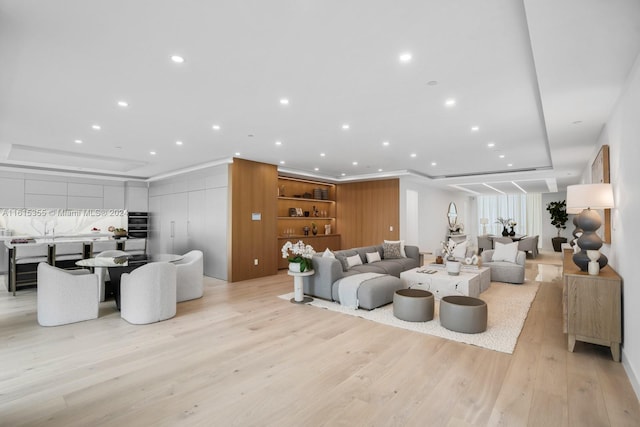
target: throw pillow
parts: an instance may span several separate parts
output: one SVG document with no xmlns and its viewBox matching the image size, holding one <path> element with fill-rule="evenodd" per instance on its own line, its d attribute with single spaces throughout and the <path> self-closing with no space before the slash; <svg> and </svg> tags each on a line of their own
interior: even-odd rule
<svg viewBox="0 0 640 427">
<path fill-rule="evenodd" d="M 379 261 L 381 261 L 380 255 L 378 252 L 375 252 L 371 253 L 366 253 L 367 263 L 371 263 Z"/>
<path fill-rule="evenodd" d="M 464 259 L 466 256 L 466 252 L 468 243 L 469 242 L 465 240 L 465 241 L 458 243 L 454 249 L 453 254 L 453 256 L 457 259 Z"/>
<path fill-rule="evenodd" d="M 505 261 L 515 263 L 517 258 L 518 250 L 518 242 L 516 242 L 505 244 L 499 242 L 495 242 L 494 252 L 492 256 L 492 261 Z"/>
<path fill-rule="evenodd" d="M 326 248 L 326 249 L 323 253 L 322 257 L 329 258 L 335 258 L 335 256 L 333 252 L 328 248 Z"/>
<path fill-rule="evenodd" d="M 384 240 L 384 243 L 397 244 L 399 243 L 400 245 L 400 254 L 402 258 L 405 258 L 406 256 L 405 250 L 404 245 L 405 247 L 405 241 L 403 240 L 394 241 Z"/>
<path fill-rule="evenodd" d="M 386 259 L 396 259 L 403 258 L 401 251 L 401 247 L 400 243 L 387 243 L 386 240 L 383 244 L 383 257 Z"/>
<path fill-rule="evenodd" d="M 362 260 L 359 255 L 354 255 L 346 258 L 347 260 L 348 268 L 350 268 L 357 265 L 362 265 Z"/>
</svg>

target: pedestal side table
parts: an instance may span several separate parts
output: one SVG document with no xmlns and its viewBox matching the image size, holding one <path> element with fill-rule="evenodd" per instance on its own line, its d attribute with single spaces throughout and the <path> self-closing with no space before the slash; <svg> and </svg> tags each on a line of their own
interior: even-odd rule
<svg viewBox="0 0 640 427">
<path fill-rule="evenodd" d="M 293 303 L 307 303 L 313 301 L 313 298 L 309 297 L 305 297 L 303 291 L 303 277 L 310 276 L 314 274 L 314 270 L 309 270 L 311 271 L 299 272 L 288 271 L 288 275 L 293 276 L 294 280 L 294 297 L 290 301 Z"/>
</svg>

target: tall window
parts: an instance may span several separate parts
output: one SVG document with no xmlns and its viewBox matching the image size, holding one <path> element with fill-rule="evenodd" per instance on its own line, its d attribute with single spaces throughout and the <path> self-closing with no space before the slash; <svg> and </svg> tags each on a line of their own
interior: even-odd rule
<svg viewBox="0 0 640 427">
<path fill-rule="evenodd" d="M 490 221 L 487 225 L 487 233 L 498 235 L 502 233 L 502 225 L 496 222 L 498 218 L 511 219 L 517 223 L 515 230 L 517 234 L 524 234 L 532 236 L 541 234 L 542 224 L 542 198 L 540 193 L 522 194 L 487 196 L 477 196 L 478 222 L 478 230 L 482 230 L 482 226 L 480 223 L 480 218 L 486 218 Z"/>
</svg>

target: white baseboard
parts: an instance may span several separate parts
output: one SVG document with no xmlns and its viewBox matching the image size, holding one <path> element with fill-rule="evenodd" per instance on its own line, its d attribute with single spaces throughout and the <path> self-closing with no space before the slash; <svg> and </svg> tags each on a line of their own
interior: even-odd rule
<svg viewBox="0 0 640 427">
<path fill-rule="evenodd" d="M 629 358 L 625 354 L 624 348 L 622 348 L 622 352 L 621 356 L 623 368 L 624 368 L 627 375 L 638 400 L 640 400 L 640 382 L 638 381 L 638 377 L 634 371 L 633 367 L 628 362 Z"/>
</svg>

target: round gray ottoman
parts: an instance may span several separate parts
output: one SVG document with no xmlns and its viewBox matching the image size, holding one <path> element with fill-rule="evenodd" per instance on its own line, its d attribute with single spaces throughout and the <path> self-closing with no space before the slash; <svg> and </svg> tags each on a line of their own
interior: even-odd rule
<svg viewBox="0 0 640 427">
<path fill-rule="evenodd" d="M 442 326 L 450 330 L 470 334 L 484 332 L 487 326 L 487 304 L 482 300 L 477 298 L 466 296 L 457 295 L 453 296 L 445 296 L 440 301 L 439 312 L 440 322 Z"/>
<path fill-rule="evenodd" d="M 396 291 L 393 298 L 393 313 L 396 318 L 407 321 L 414 322 L 424 322 L 432 320 L 434 316 L 434 297 L 432 293 L 428 291 L 416 289 L 402 289 Z"/>
</svg>

